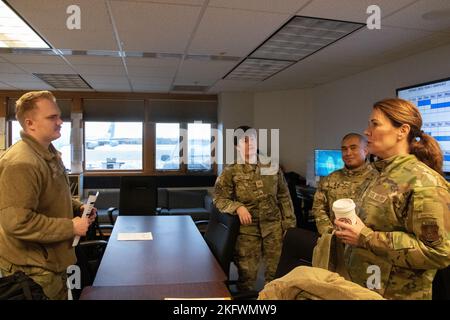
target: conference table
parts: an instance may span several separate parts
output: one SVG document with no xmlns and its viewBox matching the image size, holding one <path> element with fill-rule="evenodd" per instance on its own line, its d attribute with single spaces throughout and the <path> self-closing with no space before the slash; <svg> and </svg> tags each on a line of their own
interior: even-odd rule
<svg viewBox="0 0 450 320">
<path fill-rule="evenodd" d="M 161 299 L 173 297 L 178 298 L 229 298 L 230 294 L 224 282 L 227 277 L 216 260 L 190 216 L 129 216 L 121 215 L 117 219 L 92 287 L 88 287 L 82 292 L 81 299 Z M 119 234 L 128 233 L 143 233 L 151 232 L 153 240 L 118 240 Z"/>
</svg>

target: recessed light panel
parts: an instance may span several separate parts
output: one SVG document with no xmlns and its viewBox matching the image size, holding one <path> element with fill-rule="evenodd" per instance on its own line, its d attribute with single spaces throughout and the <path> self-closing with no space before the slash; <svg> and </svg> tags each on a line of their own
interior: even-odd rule
<svg viewBox="0 0 450 320">
<path fill-rule="evenodd" d="M 299 61 L 333 43 L 364 26 L 364 24 L 358 23 L 307 17 L 299 16 L 295 16 L 256 49 L 234 69 L 223 78 L 226 79 L 249 80 L 264 80 L 294 63 Z M 258 64 L 264 69 L 259 72 L 255 66 L 256 59 L 261 59 L 265 61 Z M 254 67 L 251 68 L 241 67 L 249 64 Z M 266 67 L 270 64 L 274 65 L 272 68 Z M 275 64 L 276 61 L 285 63 Z M 276 68 L 284 64 L 283 68 Z M 251 59 L 254 59 L 249 63 L 247 61 Z M 272 73 L 267 72 L 271 69 Z"/>
</svg>

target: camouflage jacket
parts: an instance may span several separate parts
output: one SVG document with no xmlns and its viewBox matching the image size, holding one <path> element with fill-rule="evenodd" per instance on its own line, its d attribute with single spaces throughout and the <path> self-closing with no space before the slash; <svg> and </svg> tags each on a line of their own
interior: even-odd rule
<svg viewBox="0 0 450 320">
<path fill-rule="evenodd" d="M 261 175 L 260 170 L 260 165 L 242 164 L 234 164 L 225 167 L 222 173 L 217 179 L 215 186 L 213 203 L 220 211 L 232 214 L 236 214 L 236 209 L 241 206 L 245 206 L 251 214 L 253 223 L 259 223 L 260 226 L 281 222 L 283 230 L 296 226 L 296 219 L 293 211 L 293 207 L 288 188 L 283 174 L 280 170 L 276 171 L 271 175 Z M 263 235 L 264 237 L 264 230 L 262 230 Z"/>
<path fill-rule="evenodd" d="M 431 286 L 436 270 L 450 265 L 450 223 L 449 210 L 450 202 L 449 185 L 443 177 L 418 160 L 414 155 L 394 157 L 376 162 L 375 166 L 381 173 L 364 191 L 359 203 L 357 201 L 358 213 L 366 226 L 361 232 L 358 247 L 348 246 L 345 255 L 346 262 L 352 281 L 364 286 L 370 282 L 376 287 L 378 282 L 380 287 L 377 291 L 387 299 L 431 299 Z M 376 266 L 379 272 L 378 279 L 371 277 L 368 266 Z"/>
<path fill-rule="evenodd" d="M 365 186 L 379 174 L 370 164 L 367 163 L 362 166 L 354 170 L 350 170 L 346 168 L 333 172 L 329 176 L 322 178 L 315 193 L 312 211 L 314 215 L 317 227 L 320 234 L 329 233 L 333 230 L 334 213 L 332 211 L 332 205 L 334 201 L 343 198 L 350 198 L 355 200 L 355 196 L 360 193 L 360 189 Z"/>
</svg>

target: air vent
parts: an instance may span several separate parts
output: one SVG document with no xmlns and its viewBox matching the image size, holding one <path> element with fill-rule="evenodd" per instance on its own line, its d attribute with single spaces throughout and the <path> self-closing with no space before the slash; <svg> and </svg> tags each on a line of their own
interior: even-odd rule
<svg viewBox="0 0 450 320">
<path fill-rule="evenodd" d="M 209 86 L 191 85 L 175 85 L 172 87 L 172 91 L 176 91 L 191 92 L 204 92 L 209 89 Z"/>
<path fill-rule="evenodd" d="M 265 80 L 295 63 L 313 54 L 365 26 L 366 24 L 350 22 L 318 18 L 299 16 L 295 16 L 290 20 L 250 54 L 239 64 L 222 79 L 247 80 Z"/>
<path fill-rule="evenodd" d="M 50 74 L 34 73 L 34 75 L 51 86 L 57 89 L 93 89 L 80 75 L 76 74 Z"/>
</svg>

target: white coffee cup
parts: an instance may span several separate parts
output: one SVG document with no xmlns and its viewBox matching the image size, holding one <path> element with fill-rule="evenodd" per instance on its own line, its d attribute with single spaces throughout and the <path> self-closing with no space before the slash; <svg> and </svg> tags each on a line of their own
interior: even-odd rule
<svg viewBox="0 0 450 320">
<path fill-rule="evenodd" d="M 332 209 L 334 213 L 337 220 L 346 223 L 353 225 L 357 224 L 356 223 L 356 217 L 355 206 L 356 208 L 354 201 L 351 199 L 344 198 L 335 201 L 332 206 Z"/>
</svg>

